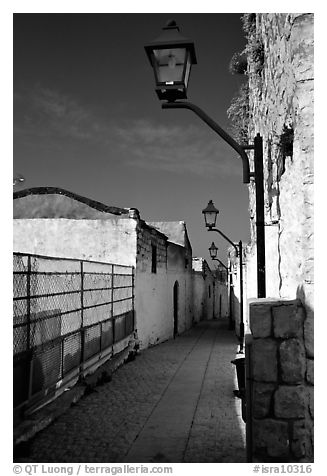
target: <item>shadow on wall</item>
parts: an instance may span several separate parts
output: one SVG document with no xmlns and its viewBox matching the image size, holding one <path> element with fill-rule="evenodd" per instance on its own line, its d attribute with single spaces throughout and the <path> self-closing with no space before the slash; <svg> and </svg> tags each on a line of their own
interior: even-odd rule
<svg viewBox="0 0 327 476">
<path fill-rule="evenodd" d="M 232 286 L 231 290 L 230 299 L 230 317 L 229 315 L 230 328 L 235 330 L 237 337 L 239 337 L 240 333 L 240 301 L 234 292 L 234 288 Z"/>
<path fill-rule="evenodd" d="M 306 353 L 306 357 L 313 360 L 314 356 L 314 323 L 313 290 L 313 283 L 307 286 L 302 285 L 298 286 L 296 296 L 301 302 L 304 307 L 305 311 L 304 326 L 304 341 Z"/>
<path fill-rule="evenodd" d="M 303 305 L 305 310 L 305 314 L 303 326 L 304 345 L 305 351 L 306 367 L 305 378 L 307 387 L 307 408 L 305 418 L 305 428 L 308 441 L 307 442 L 308 447 L 306 456 L 310 462 L 313 460 L 314 448 L 314 316 L 313 283 L 310 283 L 305 286 L 302 285 L 298 286 L 296 295 Z"/>
</svg>

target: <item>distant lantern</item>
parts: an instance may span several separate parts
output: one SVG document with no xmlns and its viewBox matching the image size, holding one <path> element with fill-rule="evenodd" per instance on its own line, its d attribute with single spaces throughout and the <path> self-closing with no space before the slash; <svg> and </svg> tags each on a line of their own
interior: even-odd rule
<svg viewBox="0 0 327 476">
<path fill-rule="evenodd" d="M 188 83 L 192 64 L 197 64 L 194 45 L 192 41 L 182 36 L 179 32 L 179 28 L 174 20 L 170 20 L 162 29 L 163 33 L 154 41 L 145 46 L 145 50 L 154 71 L 156 86 L 156 92 L 160 100 L 165 99 L 171 102 L 177 99 L 186 99 Z"/>
<path fill-rule="evenodd" d="M 217 215 L 219 214 L 219 210 L 215 208 L 215 207 L 212 200 L 210 200 L 206 208 L 202 210 L 203 216 L 204 214 L 205 223 L 206 227 L 210 229 L 214 227 L 215 227 L 216 223 Z"/>
<path fill-rule="evenodd" d="M 218 250 L 218 248 L 216 247 L 214 242 L 212 242 L 211 247 L 210 245 L 209 250 L 210 256 L 213 260 L 217 258 Z"/>
</svg>

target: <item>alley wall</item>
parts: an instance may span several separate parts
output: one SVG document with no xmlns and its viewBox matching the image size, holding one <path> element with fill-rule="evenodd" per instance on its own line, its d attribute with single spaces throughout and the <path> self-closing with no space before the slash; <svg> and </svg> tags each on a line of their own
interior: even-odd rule
<svg viewBox="0 0 327 476">
<path fill-rule="evenodd" d="M 248 448 L 253 450 L 253 461 L 313 461 L 313 312 L 314 260 L 313 243 L 313 78 L 313 13 L 246 14 L 247 48 L 249 88 L 249 136 L 252 140 L 258 132 L 263 137 L 265 217 L 266 294 L 268 301 L 258 306 L 251 304 L 248 319 L 249 328 L 254 338 L 250 363 L 254 392 L 247 408 L 258 421 L 248 421 L 248 428 L 253 423 L 252 433 L 248 440 Z M 256 256 L 255 187 L 253 181 L 249 186 L 251 226 L 251 243 L 247 246 L 246 267 L 246 298 L 256 297 Z M 286 418 L 299 418 L 290 436 L 286 431 L 289 427 Z M 273 368 L 273 372 L 267 372 L 260 363 L 265 362 Z M 278 431 L 280 436 L 278 440 L 269 437 Z M 273 350 L 274 355 L 267 355 L 269 345 Z M 265 410 L 261 412 L 264 400 Z"/>
<path fill-rule="evenodd" d="M 265 212 L 267 297 L 300 298 L 305 304 L 309 320 L 313 311 L 313 111 L 313 14 L 256 14 L 256 42 L 263 46 L 264 54 L 262 69 L 258 74 L 258 64 L 253 61 L 249 63 L 250 110 L 250 138 L 259 133 L 263 136 L 264 152 Z M 250 186 L 250 202 L 251 216 L 255 217 L 255 203 L 254 186 Z M 248 259 L 253 259 L 254 251 L 255 226 L 253 218 L 252 228 L 252 245 Z M 252 288 L 247 297 L 255 297 Z"/>
</svg>

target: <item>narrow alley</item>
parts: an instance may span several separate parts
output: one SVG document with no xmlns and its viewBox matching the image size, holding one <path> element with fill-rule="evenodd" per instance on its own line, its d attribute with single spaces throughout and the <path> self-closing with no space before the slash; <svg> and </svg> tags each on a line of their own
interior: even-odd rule
<svg viewBox="0 0 327 476">
<path fill-rule="evenodd" d="M 233 396 L 233 390 L 237 387 L 235 369 L 231 362 L 237 350 L 237 341 L 234 332 L 229 330 L 227 320 L 203 321 L 176 338 L 141 352 L 134 361 L 127 363 L 114 373 L 111 381 L 97 387 L 44 430 L 35 436 L 25 448 L 25 454 L 16 457 L 16 461 L 35 462 L 90 462 L 94 463 L 133 462 L 181 463 L 186 462 L 208 463 L 219 462 L 231 463 L 246 462 L 245 447 L 245 425 L 241 417 L 241 402 Z"/>
</svg>

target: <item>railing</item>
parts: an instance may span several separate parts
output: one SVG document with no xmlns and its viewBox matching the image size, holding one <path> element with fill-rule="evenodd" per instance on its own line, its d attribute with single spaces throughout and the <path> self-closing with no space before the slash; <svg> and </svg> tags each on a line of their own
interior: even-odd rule
<svg viewBox="0 0 327 476">
<path fill-rule="evenodd" d="M 22 410 L 33 408 L 52 396 L 62 387 L 83 374 L 93 365 L 109 358 L 116 348 L 121 349 L 134 331 L 134 268 L 120 265 L 78 260 L 55 258 L 19 253 L 14 253 L 13 271 L 14 275 L 14 312 L 13 331 L 14 377 L 14 408 Z"/>
</svg>

